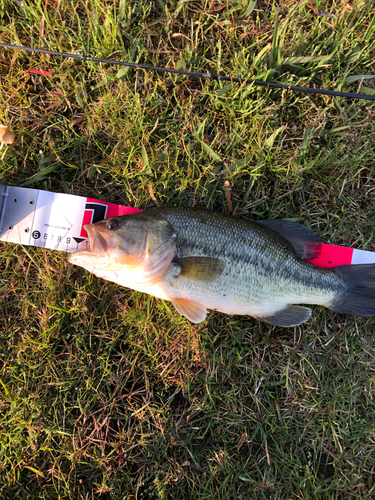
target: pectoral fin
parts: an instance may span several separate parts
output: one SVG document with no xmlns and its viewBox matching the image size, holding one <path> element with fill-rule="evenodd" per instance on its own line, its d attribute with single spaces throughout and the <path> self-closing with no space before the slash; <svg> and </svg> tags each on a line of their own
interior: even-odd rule
<svg viewBox="0 0 375 500">
<path fill-rule="evenodd" d="M 225 265 L 223 261 L 219 259 L 208 257 L 189 257 L 187 258 L 179 259 L 174 262 L 180 267 L 180 271 L 177 276 L 200 282 L 212 282 L 222 274 Z"/>
<path fill-rule="evenodd" d="M 276 326 L 289 327 L 300 325 L 309 319 L 311 315 L 311 309 L 306 307 L 295 305 L 288 305 L 287 307 L 269 316 L 261 317 L 257 316 L 257 319 Z"/>
<path fill-rule="evenodd" d="M 183 315 L 193 323 L 200 323 L 206 319 L 207 312 L 206 307 L 199 303 L 188 299 L 176 298 L 171 301 L 175 308 L 179 314 Z"/>
</svg>

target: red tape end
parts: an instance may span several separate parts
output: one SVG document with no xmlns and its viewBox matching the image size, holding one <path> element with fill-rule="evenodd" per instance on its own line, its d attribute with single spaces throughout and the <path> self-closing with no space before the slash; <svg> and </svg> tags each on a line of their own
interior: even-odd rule
<svg viewBox="0 0 375 500">
<path fill-rule="evenodd" d="M 353 249 L 345 247 L 333 245 L 326 244 L 322 244 L 322 248 L 321 253 L 318 258 L 310 259 L 305 259 L 309 262 L 317 266 L 327 268 L 334 267 L 342 265 L 351 265 L 353 253 Z"/>
<path fill-rule="evenodd" d="M 42 70 L 32 69 L 30 69 L 26 70 L 30 73 L 34 74 L 39 75 L 50 77 L 52 77 L 52 74 L 50 72 Z"/>
</svg>

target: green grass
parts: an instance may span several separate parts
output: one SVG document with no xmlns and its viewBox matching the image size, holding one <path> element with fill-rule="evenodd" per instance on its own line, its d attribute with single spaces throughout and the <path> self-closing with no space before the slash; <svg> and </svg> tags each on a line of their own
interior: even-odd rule
<svg viewBox="0 0 375 500">
<path fill-rule="evenodd" d="M 68 264 L 62 253 L 1 243 L 0 270 L 0 498 L 149 499 L 369 499 L 375 496 L 375 402 L 374 319 L 341 315 L 315 306 L 311 321 L 293 329 L 274 328 L 249 318 L 211 313 L 203 324 L 193 325 L 177 314 L 169 303 L 100 280 Z M 373 235 L 374 219 L 375 108 L 373 103 L 216 82 L 0 49 L 0 123 L 10 124 L 17 137 L 14 144 L 0 151 L 0 182 L 83 195 L 145 209 L 155 204 L 199 206 L 228 211 L 225 182 L 229 180 L 234 214 L 254 218 L 293 217 L 316 230 L 325 242 L 375 250 Z M 375 1 L 314 1 L 318 17 L 307 2 L 225 1 L 66 0 L 42 2 L 0 0 L 0 41 L 156 65 L 340 90 L 375 92 L 375 79 L 358 76 L 375 74 Z M 31 67 L 53 72 L 52 78 L 30 76 Z"/>
</svg>

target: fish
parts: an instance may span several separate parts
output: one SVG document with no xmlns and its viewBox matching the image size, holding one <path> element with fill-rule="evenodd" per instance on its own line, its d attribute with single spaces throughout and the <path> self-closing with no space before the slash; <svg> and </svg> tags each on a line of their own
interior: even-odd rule
<svg viewBox="0 0 375 500">
<path fill-rule="evenodd" d="M 89 248 L 70 254 L 68 260 L 99 277 L 129 288 L 169 301 L 181 315 L 196 324 L 206 320 L 208 309 L 232 315 L 247 315 L 274 326 L 291 327 L 302 324 L 310 318 L 312 311 L 307 305 L 321 305 L 336 312 L 367 316 L 375 316 L 375 264 L 346 265 L 323 269 L 303 259 L 313 259 L 321 253 L 321 243 L 315 232 L 304 225 L 284 219 L 255 221 L 200 208 L 176 207 L 162 207 L 111 218 L 84 226 L 89 236 Z"/>
</svg>

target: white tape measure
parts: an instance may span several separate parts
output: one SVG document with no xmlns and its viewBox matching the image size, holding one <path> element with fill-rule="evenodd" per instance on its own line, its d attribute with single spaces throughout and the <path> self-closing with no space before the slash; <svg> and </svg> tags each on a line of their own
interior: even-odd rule
<svg viewBox="0 0 375 500">
<path fill-rule="evenodd" d="M 137 209 L 84 197 L 33 189 L 8 186 L 0 184 L 0 241 L 29 245 L 67 252 L 73 252 L 85 248 L 88 240 L 84 225 L 96 222 L 108 217 L 113 217 L 141 211 Z M 375 263 L 375 252 L 367 251 L 334 245 L 322 244 L 322 250 L 320 256 L 308 261 L 320 267 L 332 267 L 340 265 L 361 264 L 370 264 Z"/>
<path fill-rule="evenodd" d="M 0 185 L 0 241 L 41 247 L 68 252 L 73 252 L 83 248 L 86 244 L 87 234 L 83 227 L 84 225 L 96 222 L 105 218 L 140 211 L 136 209 L 79 196 L 57 193 L 40 190 Z"/>
</svg>

